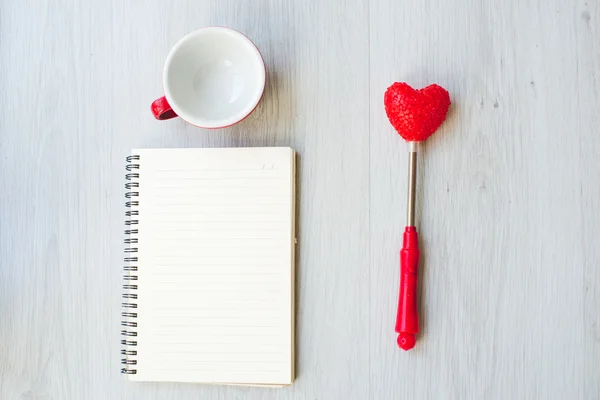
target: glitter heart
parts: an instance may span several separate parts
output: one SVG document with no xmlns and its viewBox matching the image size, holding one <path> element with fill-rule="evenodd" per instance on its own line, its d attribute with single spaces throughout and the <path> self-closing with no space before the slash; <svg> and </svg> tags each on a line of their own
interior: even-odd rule
<svg viewBox="0 0 600 400">
<path fill-rule="evenodd" d="M 430 85 L 422 89 L 414 89 L 407 84 L 402 82 L 396 82 L 387 89 L 384 96 L 384 104 L 387 116 L 392 125 L 403 138 L 408 141 L 424 141 L 436 131 L 446 118 L 449 107 L 451 103 L 448 91 L 436 84 Z"/>
</svg>

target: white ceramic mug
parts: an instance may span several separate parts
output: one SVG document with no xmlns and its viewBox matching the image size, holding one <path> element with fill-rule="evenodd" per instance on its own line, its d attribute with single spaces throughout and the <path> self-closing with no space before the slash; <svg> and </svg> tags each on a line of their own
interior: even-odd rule
<svg viewBox="0 0 600 400">
<path fill-rule="evenodd" d="M 223 128 L 239 122 L 248 116 L 257 106 L 264 92 L 266 73 L 263 58 L 254 43 L 240 32 L 225 27 L 208 27 L 191 32 L 180 40 L 172 49 L 165 62 L 163 74 L 163 84 L 165 95 L 152 103 L 151 110 L 156 119 L 165 120 L 179 116 L 187 122 L 202 128 Z"/>
</svg>

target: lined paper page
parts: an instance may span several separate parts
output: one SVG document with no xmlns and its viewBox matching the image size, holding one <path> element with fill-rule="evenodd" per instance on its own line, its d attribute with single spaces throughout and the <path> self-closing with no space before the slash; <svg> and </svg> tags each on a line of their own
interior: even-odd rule
<svg viewBox="0 0 600 400">
<path fill-rule="evenodd" d="M 294 152 L 288 148 L 239 148 L 235 149 L 180 149 L 136 150 L 132 153 L 140 155 L 138 319 L 137 373 L 130 378 L 136 380 L 263 384 L 290 384 L 293 376 L 293 234 Z"/>
</svg>

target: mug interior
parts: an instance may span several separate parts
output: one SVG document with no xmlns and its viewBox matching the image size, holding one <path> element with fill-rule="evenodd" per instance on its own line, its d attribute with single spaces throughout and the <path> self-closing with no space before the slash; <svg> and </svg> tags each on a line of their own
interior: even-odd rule
<svg viewBox="0 0 600 400">
<path fill-rule="evenodd" d="M 240 33 L 227 28 L 205 28 L 186 35 L 172 50 L 165 65 L 164 78 L 165 94 L 174 111 L 185 120 L 199 126 L 211 128 L 227 126 L 239 121 L 249 114 L 259 102 L 264 89 L 265 77 L 264 63 L 258 50 L 250 40 Z"/>
</svg>

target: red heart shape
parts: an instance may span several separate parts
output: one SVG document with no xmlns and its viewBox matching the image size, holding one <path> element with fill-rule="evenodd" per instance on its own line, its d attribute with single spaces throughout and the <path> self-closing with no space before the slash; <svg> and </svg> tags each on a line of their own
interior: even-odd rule
<svg viewBox="0 0 600 400">
<path fill-rule="evenodd" d="M 422 89 L 415 90 L 407 84 L 402 82 L 396 82 L 387 89 L 384 96 L 384 104 L 387 116 L 392 125 L 403 138 L 408 141 L 422 141 L 426 139 L 434 133 L 444 121 L 451 103 L 448 91 L 436 84 L 430 85 Z"/>
</svg>

